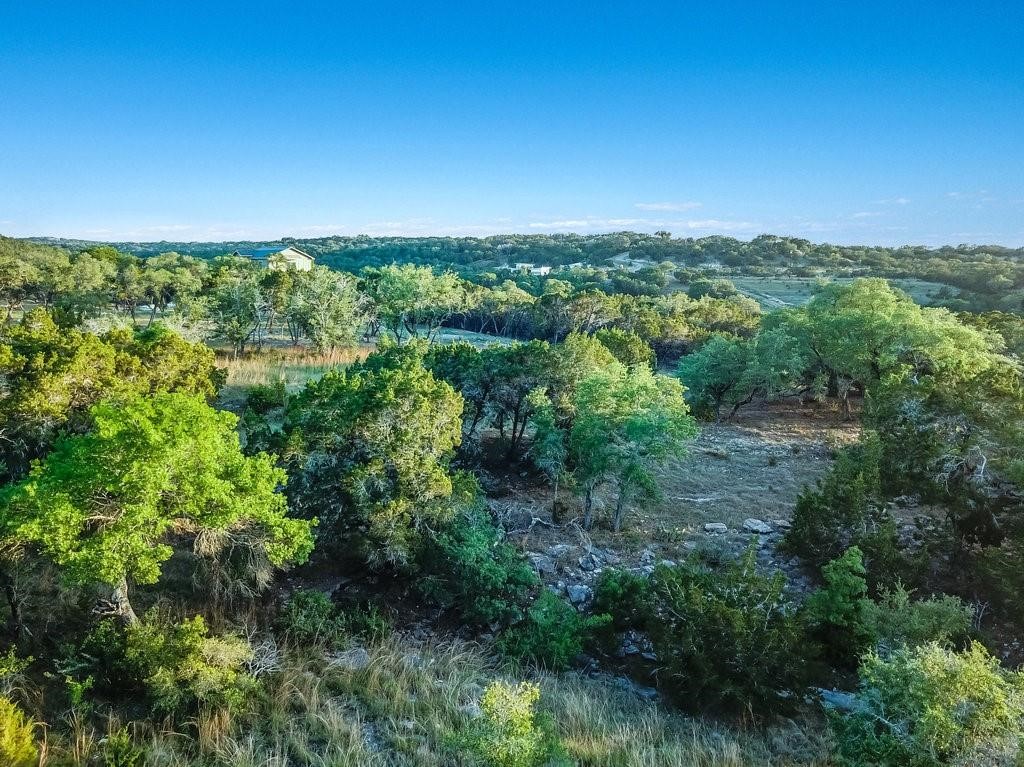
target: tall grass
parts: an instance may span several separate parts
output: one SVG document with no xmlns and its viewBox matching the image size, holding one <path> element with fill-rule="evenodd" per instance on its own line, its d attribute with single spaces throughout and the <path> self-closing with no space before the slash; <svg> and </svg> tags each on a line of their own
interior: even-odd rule
<svg viewBox="0 0 1024 767">
<path fill-rule="evenodd" d="M 306 351 L 289 353 L 276 351 L 252 354 L 234 359 L 225 356 L 218 363 L 228 371 L 226 385 L 230 387 L 244 387 L 268 383 L 282 377 L 290 388 L 299 388 L 309 380 L 320 376 L 329 369 L 347 366 L 366 357 L 370 349 L 359 347 L 337 348 L 324 353 Z"/>
<path fill-rule="evenodd" d="M 248 387 L 259 385 L 266 385 L 282 379 L 288 392 L 299 391 L 308 381 L 319 379 L 328 370 L 345 367 L 365 358 L 372 349 L 368 347 L 348 347 L 335 349 L 327 352 L 268 350 L 236 358 L 226 355 L 218 357 L 218 366 L 226 371 L 226 381 L 220 392 L 218 406 L 234 410 L 244 404 Z"/>
<path fill-rule="evenodd" d="M 160 767 L 455 767 L 480 763 L 456 749 L 457 735 L 471 725 L 483 687 L 495 678 L 518 679 L 524 676 L 473 646 L 456 642 L 417 646 L 394 636 L 366 648 L 368 655 L 353 663 L 351 655 L 326 656 L 285 650 L 282 668 L 262 677 L 262 691 L 244 712 L 214 711 L 177 724 L 137 722 L 128 729 L 146 750 L 145 766 Z M 828 765 L 826 744 L 795 725 L 776 731 L 743 733 L 685 718 L 653 703 L 644 702 L 612 684 L 575 674 L 541 675 L 535 677 L 543 687 L 542 708 L 553 719 L 571 764 L 599 767 L 742 767 L 749 765 Z M 114 719 L 94 732 L 81 725 L 51 728 L 40 767 L 100 765 L 105 734 L 118 730 L 122 724 Z"/>
</svg>

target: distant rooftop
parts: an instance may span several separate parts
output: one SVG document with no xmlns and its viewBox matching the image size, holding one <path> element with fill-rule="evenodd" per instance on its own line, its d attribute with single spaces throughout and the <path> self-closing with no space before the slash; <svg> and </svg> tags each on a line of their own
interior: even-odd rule
<svg viewBox="0 0 1024 767">
<path fill-rule="evenodd" d="M 279 246 L 277 247 L 266 247 L 260 248 L 240 249 L 236 251 L 237 255 L 255 259 L 265 259 L 273 255 L 281 252 L 292 246 Z"/>
</svg>

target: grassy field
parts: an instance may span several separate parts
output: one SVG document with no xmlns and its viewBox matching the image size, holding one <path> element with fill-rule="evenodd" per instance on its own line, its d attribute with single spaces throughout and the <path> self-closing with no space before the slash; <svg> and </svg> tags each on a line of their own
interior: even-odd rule
<svg viewBox="0 0 1024 767">
<path fill-rule="evenodd" d="M 347 366 L 366 357 L 373 349 L 369 345 L 356 347 L 338 349 L 322 354 L 300 349 L 284 350 L 272 350 L 234 358 L 227 354 L 220 356 L 217 363 L 228 372 L 226 382 L 219 395 L 218 406 L 228 409 L 235 409 L 245 402 L 247 388 L 256 385 L 266 385 L 282 378 L 289 393 L 298 391 L 310 380 L 319 379 L 327 370 Z"/>
<path fill-rule="evenodd" d="M 729 278 L 741 292 L 760 302 L 763 308 L 767 310 L 802 305 L 810 299 L 821 282 L 818 278 L 729 276 Z M 935 295 L 944 285 L 915 279 L 891 279 L 891 284 L 907 292 L 920 304 L 928 304 L 932 302 Z M 835 278 L 830 281 L 842 284 L 852 283 L 854 278 Z"/>
<path fill-rule="evenodd" d="M 255 385 L 266 385 L 282 378 L 289 393 L 298 391 L 310 380 L 317 380 L 329 369 L 347 366 L 366 357 L 375 348 L 375 344 L 364 344 L 349 348 L 341 348 L 322 354 L 299 347 L 285 347 L 282 342 L 281 347 L 269 347 L 262 352 L 248 354 L 234 359 L 226 349 L 220 348 L 218 364 L 227 371 L 227 379 L 218 403 L 229 410 L 244 403 L 246 389 Z M 457 329 L 444 328 L 436 338 L 439 343 L 466 341 L 479 347 L 494 343 L 510 343 L 509 339 Z"/>
<path fill-rule="evenodd" d="M 456 642 L 417 643 L 396 635 L 375 644 L 324 657 L 315 653 L 299 653 L 274 645 L 268 647 L 276 662 L 261 675 L 265 691 L 249 700 L 248 710 L 200 714 L 194 721 L 173 729 L 166 723 L 120 721 L 114 716 L 98 728 L 80 716 L 72 721 L 69 734 L 49 729 L 41 766 L 114 764 L 100 761 L 104 737 L 124 727 L 146 751 L 144 764 L 150 767 L 477 767 L 485 763 L 457 748 L 458 738 L 472 727 L 482 691 L 490 681 L 531 679 L 542 687 L 540 709 L 551 718 L 567 757 L 558 764 L 599 767 L 748 767 L 752 765 L 829 765 L 828 744 L 820 733 L 821 723 L 803 724 L 792 722 L 764 731 L 744 732 L 684 717 L 655 702 L 644 701 L 611 680 L 577 674 L 527 674 L 498 662 L 474 646 Z"/>
</svg>

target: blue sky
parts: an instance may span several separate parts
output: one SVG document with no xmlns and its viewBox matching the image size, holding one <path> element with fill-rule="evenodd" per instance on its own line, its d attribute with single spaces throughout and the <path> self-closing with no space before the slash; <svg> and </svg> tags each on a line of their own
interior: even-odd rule
<svg viewBox="0 0 1024 767">
<path fill-rule="evenodd" d="M 745 239 L 766 231 L 840 243 L 1024 243 L 1024 4 L 1014 2 L 556 3 L 552 2 L 398 3 L 140 2 L 4 3 L 0 6 L 0 233 L 113 239 L 194 240 L 337 234 L 470 234 L 667 229 L 678 235 L 730 234 Z"/>
</svg>

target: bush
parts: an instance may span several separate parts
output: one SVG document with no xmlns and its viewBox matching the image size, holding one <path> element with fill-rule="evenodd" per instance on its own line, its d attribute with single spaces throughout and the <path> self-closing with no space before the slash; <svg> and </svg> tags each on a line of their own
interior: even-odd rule
<svg viewBox="0 0 1024 767">
<path fill-rule="evenodd" d="M 858 767 L 929 767 L 948 764 L 969 765 L 1019 764 L 1024 715 L 1024 679 L 1020 673 L 1004 671 L 980 644 L 975 643 L 964 653 L 956 653 L 932 643 L 921 647 L 899 649 L 888 658 L 870 653 L 861 663 L 860 709 L 847 715 L 834 714 L 830 717 L 842 763 Z"/>
<path fill-rule="evenodd" d="M 905 565 L 899 549 L 895 522 L 882 503 L 879 470 L 882 448 L 877 435 L 870 434 L 859 443 L 841 450 L 831 470 L 814 490 L 805 488 L 798 497 L 790 529 L 782 542 L 785 549 L 802 557 L 815 567 L 822 567 L 830 561 L 839 558 L 849 547 L 856 546 L 861 550 L 869 585 L 892 583 L 898 578 Z"/>
<path fill-rule="evenodd" d="M 550 591 L 545 589 L 529 609 L 524 620 L 504 632 L 499 641 L 499 648 L 504 654 L 519 660 L 530 660 L 544 666 L 556 669 L 566 668 L 576 656 L 582 652 L 584 645 L 594 632 L 610 624 L 612 618 L 605 616 L 582 617 L 573 606 Z"/>
<path fill-rule="evenodd" d="M 104 620 L 87 637 L 81 648 L 82 663 L 78 670 L 88 672 L 100 688 L 111 694 L 142 692 L 147 695 L 155 709 L 169 713 L 197 710 L 202 707 L 239 706 L 256 681 L 241 669 L 251 657 L 253 651 L 243 639 L 232 636 L 209 636 L 204 620 L 200 616 L 170 626 L 151 614 L 137 624 L 125 627 L 112 620 Z"/>
<path fill-rule="evenodd" d="M 19 658 L 16 654 L 14 649 L 10 647 L 5 654 L 0 654 L 0 695 L 8 694 L 20 684 L 24 677 L 24 673 L 33 661 L 34 657 Z"/>
<path fill-rule="evenodd" d="M 318 590 L 299 590 L 292 594 L 277 619 L 277 627 L 289 641 L 298 646 L 309 645 L 317 647 L 335 648 L 343 644 L 345 639 L 345 628 L 344 621 L 328 595 Z"/>
<path fill-rule="evenodd" d="M 487 686 L 480 701 L 481 716 L 463 742 L 466 748 L 488 765 L 495 767 L 535 767 L 550 763 L 550 759 L 558 753 L 558 743 L 545 722 L 538 722 L 535 709 L 541 693 L 538 685 L 524 682 L 514 686 L 501 681 L 496 681 Z"/>
<path fill-rule="evenodd" d="M 392 625 L 387 616 L 375 605 L 371 603 L 364 603 L 360 604 L 354 604 L 341 610 L 341 618 L 344 630 L 347 635 L 369 641 L 378 641 L 387 637 L 392 631 Z"/>
<path fill-rule="evenodd" d="M 784 596 L 785 578 L 780 572 L 769 578 L 757 574 L 755 550 L 752 546 L 742 558 L 714 571 L 696 556 L 675 566 L 658 566 L 651 579 L 654 607 L 648 627 L 658 659 L 667 672 L 661 682 L 681 703 L 756 711 L 780 708 L 805 682 L 809 660 L 809 642 L 801 618 Z"/>
<path fill-rule="evenodd" d="M 81 684 L 92 683 L 98 691 L 113 695 L 142 692 L 144 688 L 140 670 L 126 659 L 127 633 L 122 623 L 112 618 L 108 618 L 101 621 L 87 634 L 76 650 L 71 647 L 61 669 L 68 673 L 83 677 Z"/>
<path fill-rule="evenodd" d="M 110 734 L 102 741 L 101 756 L 103 767 L 144 767 L 145 750 L 136 746 L 130 733 L 124 728 Z"/>
<path fill-rule="evenodd" d="M 247 391 L 246 407 L 253 412 L 264 415 L 272 410 L 285 407 L 286 401 L 286 385 L 283 377 L 279 377 L 267 384 L 257 384 L 249 387 Z"/>
<path fill-rule="evenodd" d="M 652 592 L 649 580 L 641 575 L 622 570 L 606 569 L 600 575 L 595 588 L 595 596 L 593 609 L 595 614 L 608 614 L 611 618 L 613 627 L 618 631 L 626 631 L 630 629 L 644 630 L 652 609 Z"/>
<path fill-rule="evenodd" d="M 944 646 L 966 638 L 969 634 L 974 617 L 974 609 L 955 596 L 943 595 L 925 600 L 910 600 L 910 594 L 898 583 L 894 589 L 883 592 L 877 601 L 869 605 L 867 617 L 868 624 L 877 644 L 877 649 L 880 654 L 886 655 L 904 646 L 912 648 L 933 642 Z"/>
<path fill-rule="evenodd" d="M 423 568 L 429 575 L 420 582 L 421 591 L 445 606 L 454 606 L 465 620 L 475 624 L 489 625 L 496 623 L 505 624 L 521 620 L 530 595 L 539 586 L 539 579 L 533 569 L 517 550 L 502 540 L 498 531 L 483 510 L 474 509 L 463 514 L 433 537 L 423 558 Z"/>
<path fill-rule="evenodd" d="M 15 704 L 5 697 L 0 697 L 0 763 L 7 767 L 35 767 L 38 763 L 38 752 L 35 744 L 34 735 L 35 726 L 31 721 Z"/>
<path fill-rule="evenodd" d="M 253 688 L 255 681 L 241 670 L 252 655 L 252 650 L 243 639 L 231 636 L 209 636 L 203 617 L 197 616 L 180 624 L 165 626 L 154 620 L 141 622 L 129 628 L 127 636 L 126 659 L 140 670 L 147 691 L 156 709 L 168 712 L 197 709 L 201 707 L 241 706 L 247 691 Z"/>
<path fill-rule="evenodd" d="M 865 572 L 861 551 L 856 547 L 851 547 L 843 556 L 827 564 L 823 569 L 825 587 L 814 592 L 808 599 L 806 605 L 808 619 L 816 626 L 824 645 L 835 659 L 841 663 L 854 660 L 874 642 L 874 635 L 871 628 L 873 603 L 867 598 L 867 585 L 864 578 Z"/>
</svg>

